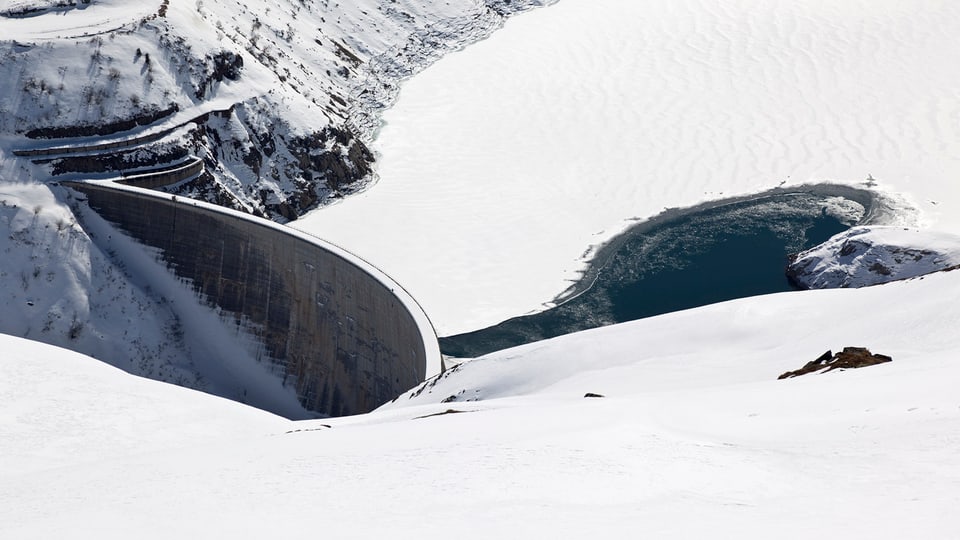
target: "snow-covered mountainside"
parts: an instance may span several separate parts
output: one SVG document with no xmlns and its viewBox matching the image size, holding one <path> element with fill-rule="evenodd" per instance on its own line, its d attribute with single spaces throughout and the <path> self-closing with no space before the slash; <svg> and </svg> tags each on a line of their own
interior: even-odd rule
<svg viewBox="0 0 960 540">
<path fill-rule="evenodd" d="M 0 184 L 0 228 L 4 233 L 0 238 L 0 273 L 3 310 L 0 314 L 0 332 L 24 337 L 79 351 L 111 362 L 127 371 L 193 388 L 204 388 L 204 384 L 184 348 L 182 323 L 167 304 L 143 291 L 142 284 L 133 282 L 118 262 L 97 248 L 76 221 L 74 214 L 46 186 L 26 184 Z"/>
<path fill-rule="evenodd" d="M 46 180 L 48 176 L 65 177 L 116 176 L 121 172 L 167 164 L 195 155 L 204 159 L 207 170 L 201 177 L 176 188 L 176 192 L 283 221 L 295 219 L 305 211 L 365 187 L 372 179 L 370 143 L 379 124 L 379 112 L 393 101 L 399 82 L 446 52 L 490 34 L 512 12 L 547 3 L 542 0 L 449 0 L 366 0 L 362 2 L 241 1 L 87 0 L 80 3 L 19 0 L 0 4 L 0 92 L 0 174 L 5 181 Z M 91 160 L 87 154 L 54 156 L 37 165 L 13 166 L 11 151 L 121 141 L 143 134 L 158 135 L 157 139 L 104 153 Z"/>
<path fill-rule="evenodd" d="M 362 188 L 374 180 L 368 145 L 379 125 L 379 112 L 394 101 L 400 82 L 448 51 L 490 34 L 512 13 L 551 2 L 527 1 L 424 0 L 344 2 L 221 2 L 150 0 L 146 2 L 18 0 L 0 2 L 0 137 L 0 273 L 6 305 L 0 317 L 0 332 L 70 348 L 139 375 L 208 391 L 295 417 L 308 415 L 289 391 L 270 386 L 244 338 L 214 310 L 198 305 L 189 290 L 153 261 L 156 254 L 128 241 L 94 215 L 72 201 L 70 192 L 53 182 L 68 179 L 114 178 L 202 159 L 205 171 L 197 178 L 172 186 L 173 191 L 281 221 L 294 219 L 308 209 Z"/>
<path fill-rule="evenodd" d="M 804 288 L 825 288 L 860 287 L 919 276 L 933 272 L 954 268 L 960 265 L 960 237 L 953 234 L 909 228 L 871 226 L 853 228 L 832 238 L 819 246 L 799 254 L 787 269 L 788 278 L 797 285 Z"/>
</svg>

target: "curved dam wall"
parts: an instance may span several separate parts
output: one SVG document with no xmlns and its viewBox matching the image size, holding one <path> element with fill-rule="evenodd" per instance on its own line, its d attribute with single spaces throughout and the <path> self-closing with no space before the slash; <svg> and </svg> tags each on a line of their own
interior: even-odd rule
<svg viewBox="0 0 960 540">
<path fill-rule="evenodd" d="M 309 410 L 333 416 L 368 412 L 441 370 L 441 360 L 437 338 L 429 320 L 410 295 L 377 268 L 335 246 L 273 222 L 212 205 L 139 188 L 108 183 L 72 182 L 64 184 L 86 195 L 89 206 L 108 221 L 143 244 L 157 248 L 171 272 L 188 280 L 204 302 L 234 316 L 261 345 L 256 356 L 289 384 L 294 384 L 301 404 Z"/>
</svg>

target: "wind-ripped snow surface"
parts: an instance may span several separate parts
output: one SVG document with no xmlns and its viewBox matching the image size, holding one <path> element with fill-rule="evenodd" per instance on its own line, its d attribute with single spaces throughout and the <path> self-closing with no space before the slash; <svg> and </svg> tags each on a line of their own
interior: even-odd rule
<svg viewBox="0 0 960 540">
<path fill-rule="evenodd" d="M 576 280 L 593 252 L 584 250 L 608 240 L 638 218 L 651 217 L 664 209 L 784 186 L 826 181 L 876 186 L 901 198 L 902 223 L 960 233 L 960 102 L 956 98 L 960 60 L 960 6 L 936 2 L 846 1 L 842 2 L 676 1 L 563 0 L 554 6 L 517 16 L 490 39 L 446 57 L 407 83 L 374 148 L 380 153 L 380 183 L 365 193 L 314 213 L 295 225 L 341 244 L 380 265 L 421 301 L 442 336 L 477 329 L 541 307 Z"/>
</svg>

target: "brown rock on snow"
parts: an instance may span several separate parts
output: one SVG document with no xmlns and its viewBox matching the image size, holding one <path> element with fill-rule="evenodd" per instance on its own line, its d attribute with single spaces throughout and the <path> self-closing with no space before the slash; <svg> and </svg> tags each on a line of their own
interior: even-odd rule
<svg viewBox="0 0 960 540">
<path fill-rule="evenodd" d="M 864 367 L 893 361 L 891 357 L 879 354 L 872 354 L 868 349 L 860 347 L 846 347 L 840 352 L 835 355 L 829 350 L 815 360 L 809 362 L 800 369 L 783 373 L 777 379 L 785 379 L 820 371 L 827 372 L 836 369 L 848 369 Z"/>
</svg>

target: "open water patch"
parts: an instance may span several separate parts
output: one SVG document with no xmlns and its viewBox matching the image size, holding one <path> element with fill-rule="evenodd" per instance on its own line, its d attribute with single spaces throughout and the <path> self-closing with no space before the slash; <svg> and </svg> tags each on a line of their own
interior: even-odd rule
<svg viewBox="0 0 960 540">
<path fill-rule="evenodd" d="M 538 313 L 512 318 L 489 328 L 439 339 L 442 352 L 448 356 L 475 357 L 486 353 L 573 332 L 743 297 L 793 290 L 784 272 L 790 255 L 823 242 L 854 225 L 879 221 L 875 193 L 845 186 L 819 185 L 797 190 L 776 189 L 758 195 L 708 203 L 685 210 L 669 210 L 652 219 L 636 224 L 602 248 L 581 280 L 555 300 L 556 306 Z"/>
</svg>

